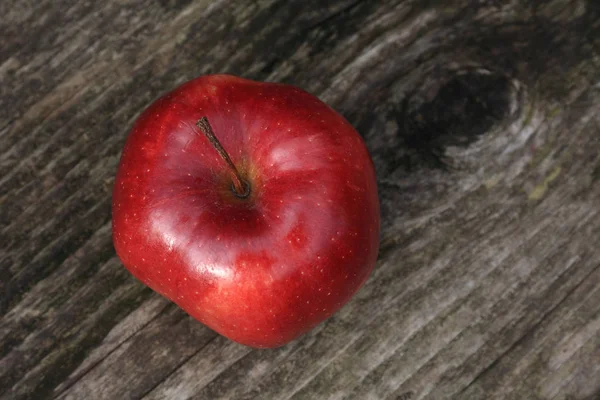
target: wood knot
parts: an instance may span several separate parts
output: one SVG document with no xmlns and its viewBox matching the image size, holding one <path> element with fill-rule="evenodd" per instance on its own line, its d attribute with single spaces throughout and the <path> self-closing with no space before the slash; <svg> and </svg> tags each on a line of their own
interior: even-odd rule
<svg viewBox="0 0 600 400">
<path fill-rule="evenodd" d="M 513 87 L 510 79 L 503 75 L 490 72 L 486 70 L 470 70 L 457 73 L 441 82 L 435 80 L 404 100 L 400 112 L 396 112 L 396 118 L 405 146 L 414 153 L 410 158 L 409 167 L 423 167 L 447 169 L 453 162 L 447 159 L 446 149 L 450 147 L 468 147 L 510 114 Z"/>
</svg>

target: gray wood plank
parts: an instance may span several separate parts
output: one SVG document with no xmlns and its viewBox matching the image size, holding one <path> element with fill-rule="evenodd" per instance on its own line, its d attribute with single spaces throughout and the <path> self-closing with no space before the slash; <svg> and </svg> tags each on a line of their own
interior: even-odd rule
<svg viewBox="0 0 600 400">
<path fill-rule="evenodd" d="M 5 0 L 0 3 L 0 134 L 0 396 L 4 399 L 129 399 L 544 399 L 563 400 L 600 398 L 600 80 L 600 7 L 595 0 L 514 1 L 338 0 L 319 1 L 131 0 L 98 2 Z M 110 238 L 110 195 L 121 148 L 133 120 L 154 99 L 184 81 L 206 73 L 231 73 L 249 78 L 296 84 L 319 96 L 344 115 L 364 137 L 377 169 L 382 211 L 381 255 L 373 275 L 353 300 L 329 320 L 295 342 L 275 350 L 251 350 L 220 337 L 133 279 L 116 258 Z"/>
</svg>

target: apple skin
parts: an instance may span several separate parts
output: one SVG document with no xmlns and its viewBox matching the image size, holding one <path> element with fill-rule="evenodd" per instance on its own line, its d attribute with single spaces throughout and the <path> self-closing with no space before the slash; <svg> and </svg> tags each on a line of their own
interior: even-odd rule
<svg viewBox="0 0 600 400">
<path fill-rule="evenodd" d="M 117 172 L 113 196 L 113 239 L 116 251 L 125 266 L 137 279 L 178 305 L 193 317 L 229 339 L 251 347 L 268 348 L 281 346 L 316 326 L 343 306 L 366 281 L 377 259 L 379 236 L 379 206 L 375 173 L 370 156 L 360 136 L 345 119 L 317 98 L 291 85 L 257 82 L 226 75 L 208 75 L 189 81 L 157 100 L 138 118 L 127 139 Z M 233 191 L 230 170 L 195 124 L 203 116 L 207 117 L 217 137 L 251 188 L 249 198 L 238 198 Z"/>
</svg>

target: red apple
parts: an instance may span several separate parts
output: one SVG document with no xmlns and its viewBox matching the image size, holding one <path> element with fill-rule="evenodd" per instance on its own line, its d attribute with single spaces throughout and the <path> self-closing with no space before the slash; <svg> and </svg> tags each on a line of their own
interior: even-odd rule
<svg viewBox="0 0 600 400">
<path fill-rule="evenodd" d="M 116 178 L 113 196 L 113 239 L 118 256 L 134 276 L 157 292 L 173 301 L 195 318 L 231 340 L 253 347 L 278 347 L 290 341 L 330 316 L 349 300 L 365 281 L 374 267 L 378 253 L 379 209 L 375 173 L 369 154 L 360 136 L 346 120 L 317 98 L 298 88 L 281 84 L 256 82 L 226 75 L 201 76 L 183 85 L 154 102 L 137 120 L 125 144 Z"/>
</svg>

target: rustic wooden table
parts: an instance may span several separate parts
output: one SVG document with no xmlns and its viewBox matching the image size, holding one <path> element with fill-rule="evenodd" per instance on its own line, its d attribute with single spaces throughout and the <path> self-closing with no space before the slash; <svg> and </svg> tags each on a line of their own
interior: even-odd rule
<svg viewBox="0 0 600 400">
<path fill-rule="evenodd" d="M 600 3 L 596 0 L 450 0 L 446 1 L 304 0 L 111 0 L 1 0 L 0 5 L 0 316 L 0 395 L 2 399 L 189 399 L 599 399 L 600 389 Z M 116 258 L 111 241 L 111 190 L 121 148 L 134 119 L 152 100 L 177 85 L 198 75 L 217 72 L 298 85 L 319 96 L 348 118 L 365 138 L 377 168 L 382 211 L 381 255 L 373 275 L 355 298 L 331 319 L 297 341 L 276 350 L 254 351 L 220 337 L 133 279 Z"/>
</svg>

